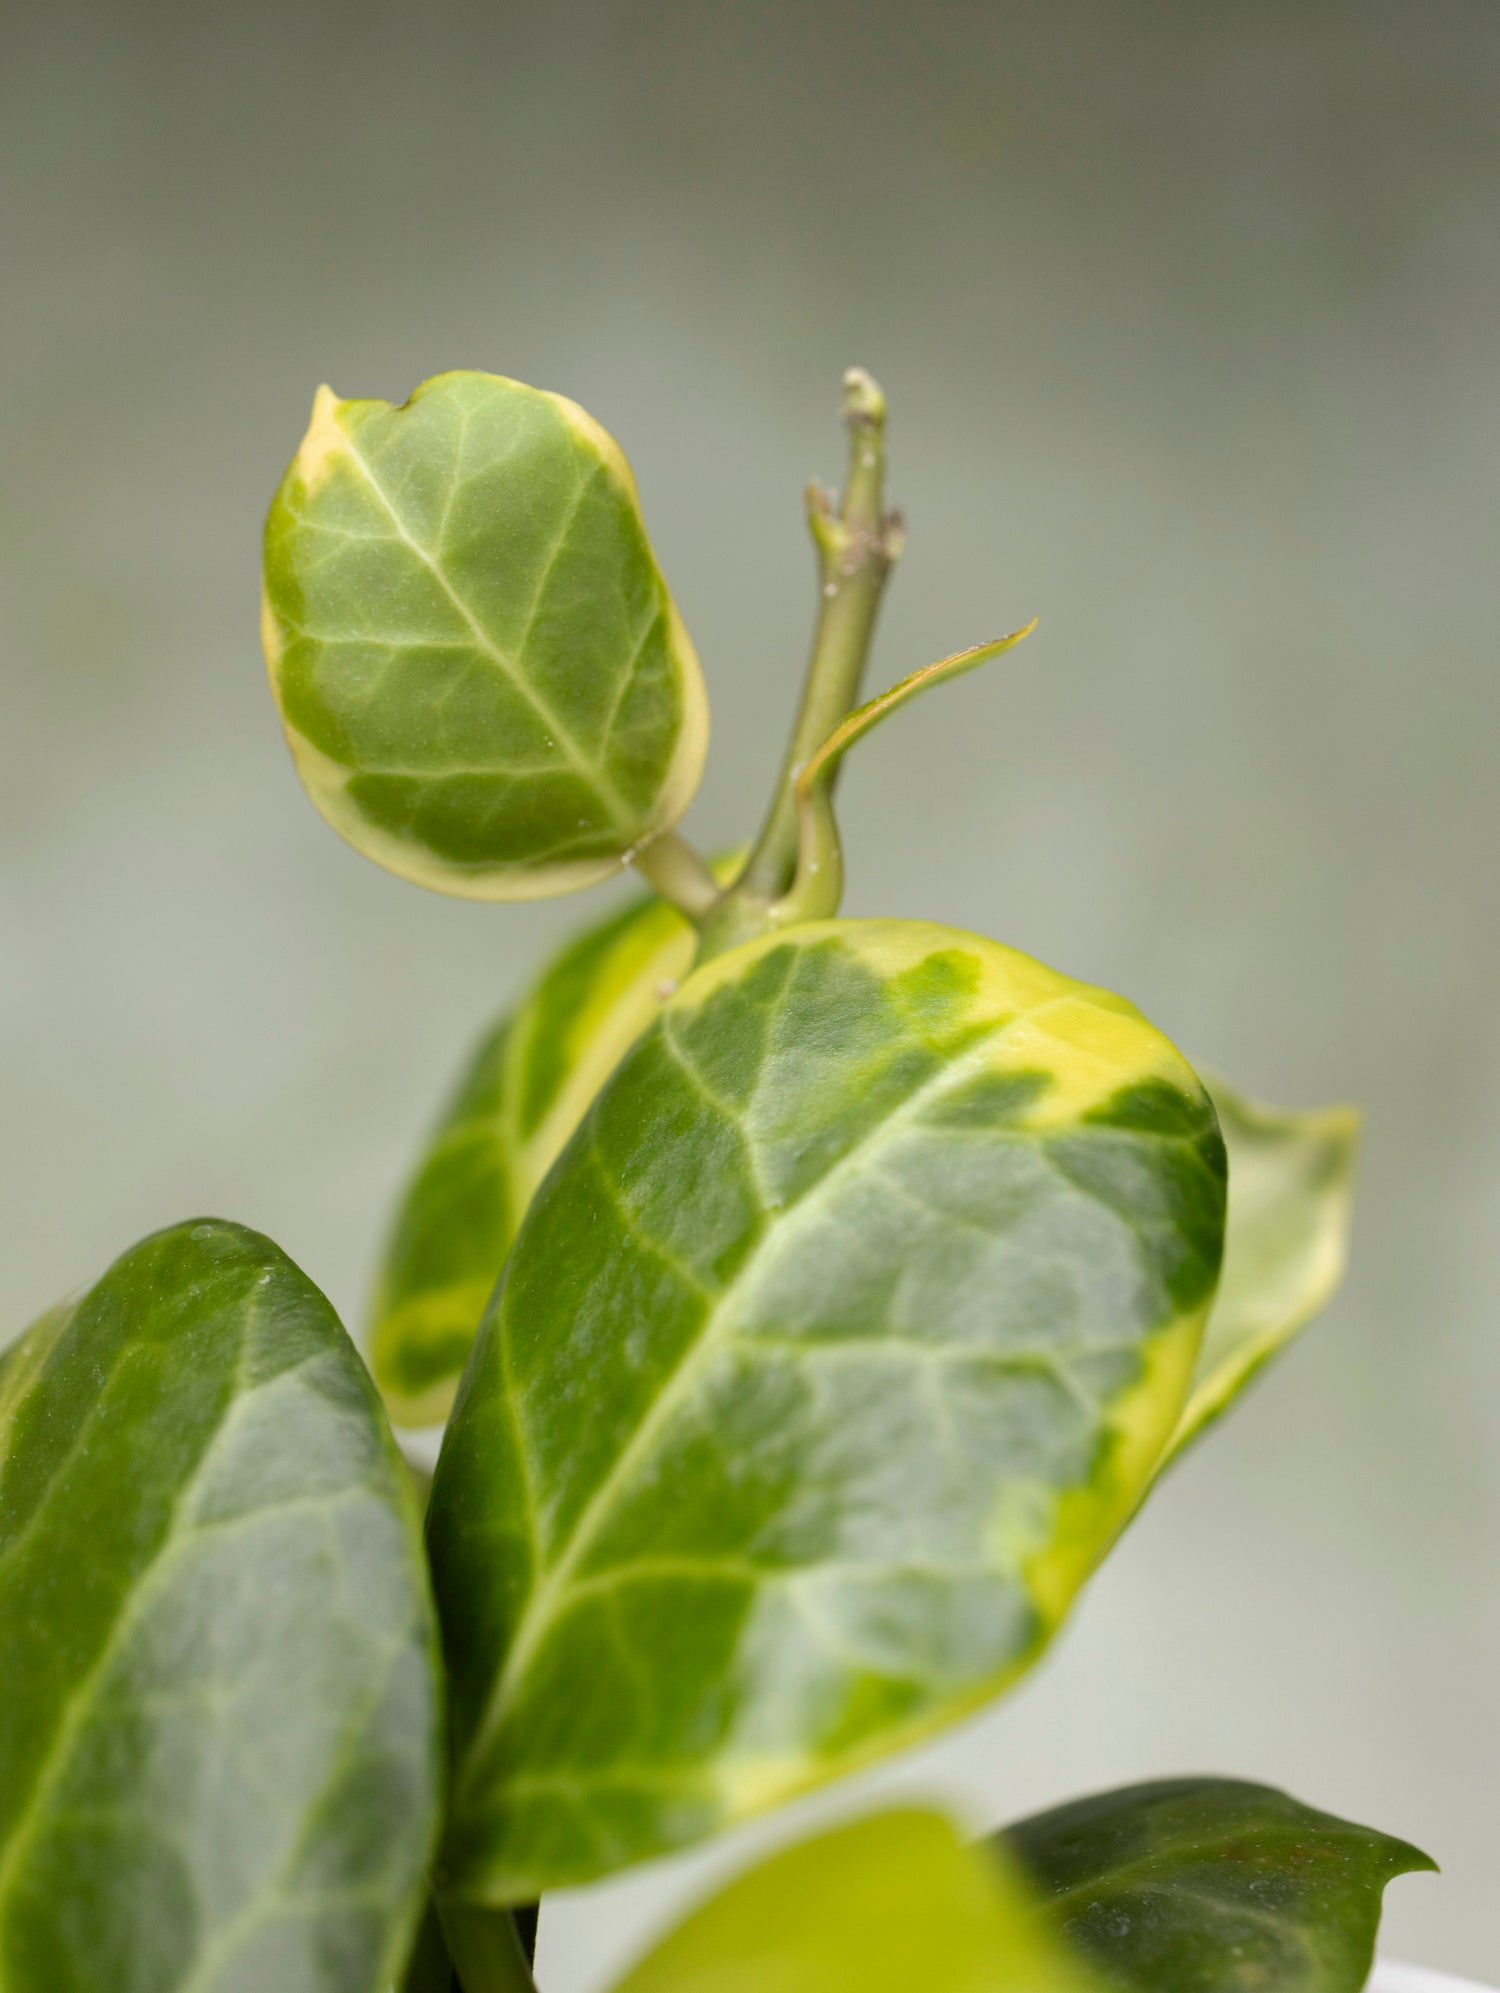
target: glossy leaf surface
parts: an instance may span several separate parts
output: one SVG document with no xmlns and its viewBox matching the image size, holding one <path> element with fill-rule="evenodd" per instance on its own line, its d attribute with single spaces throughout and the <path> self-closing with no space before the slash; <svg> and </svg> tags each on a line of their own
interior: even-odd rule
<svg viewBox="0 0 1500 1993">
<path fill-rule="evenodd" d="M 981 1853 L 963 1846 L 949 1822 L 934 1814 L 905 1810 L 880 1814 L 840 1827 L 768 1857 L 692 1914 L 618 1984 L 619 1993 L 871 1993 L 1085 1993 L 1085 1974 L 1055 1947 L 1022 1884 Z"/>
<path fill-rule="evenodd" d="M 1186 1063 L 1129 1005 L 980 938 L 918 922 L 818 922 L 730 952 L 690 977 L 610 1080 L 530 1208 L 466 1374 L 435 1477 L 428 1536 L 443 1619 L 458 1754 L 446 1862 L 450 1890 L 479 1900 L 521 1899 L 690 1841 L 951 1720 L 996 1691 L 1035 1655 L 1137 1499 L 1179 1414 L 1221 1255 L 1224 1155 L 1208 1103 Z"/>
<path fill-rule="evenodd" d="M 662 900 L 648 897 L 584 933 L 549 963 L 518 1006 L 483 1038 L 442 1115 L 397 1211 L 381 1273 L 373 1315 L 371 1354 L 373 1369 L 394 1419 L 411 1426 L 445 1417 L 475 1333 L 522 1216 L 537 1187 L 622 1055 L 660 1011 L 663 993 L 689 971 L 697 941 L 688 921 Z"/>
<path fill-rule="evenodd" d="M 1177 1453 L 1218 1417 L 1272 1357 L 1326 1305 L 1342 1279 L 1346 1261 L 1359 1128 L 1358 1114 L 1346 1107 L 1301 1113 L 1256 1105 L 1219 1080 L 1207 1082 L 1228 1150 L 1230 1179 L 1228 1222 L 1221 1280 L 1194 1375 L 1192 1392 L 1169 1451 Z"/>
<path fill-rule="evenodd" d="M 0 1382 L 0 1984 L 10 1993 L 197 1993 L 372 1993 L 389 1985 L 412 1927 L 436 1823 L 439 1753 L 434 1631 L 411 1496 L 371 1384 L 326 1300 L 269 1240 L 234 1225 L 205 1221 L 158 1234 L 126 1253 L 81 1300 L 48 1316 L 7 1356 Z"/>
<path fill-rule="evenodd" d="M 266 529 L 264 637 L 272 687 L 300 774 L 319 810 L 355 848 L 406 878 L 443 891 L 485 899 L 527 898 L 580 888 L 617 870 L 628 851 L 675 823 L 697 786 L 707 741 L 707 709 L 698 663 L 649 547 L 630 470 L 614 441 L 575 403 L 493 375 L 455 371 L 426 382 L 403 406 L 318 393 L 310 429 L 275 499 Z"/>
<path fill-rule="evenodd" d="M 1138 1786 L 1085 1799 L 1024 1821 L 996 1839 L 1042 1890 L 1066 1939 L 1118 1993 L 1356 1993 L 1370 1970 L 1384 1887 L 1395 1875 L 1436 1866 L 1406 1843 L 1311 1809 L 1273 1788 L 1231 1780 L 1187 1779 Z"/>
</svg>

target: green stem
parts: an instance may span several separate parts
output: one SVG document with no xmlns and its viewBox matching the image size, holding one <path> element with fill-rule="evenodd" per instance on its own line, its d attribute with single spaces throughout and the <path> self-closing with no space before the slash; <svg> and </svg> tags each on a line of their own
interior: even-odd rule
<svg viewBox="0 0 1500 1993">
<path fill-rule="evenodd" d="M 451 1993 L 453 1969 L 435 1908 L 429 1899 L 399 1993 Z"/>
<path fill-rule="evenodd" d="M 789 883 L 797 858 L 797 811 L 794 788 L 798 770 L 818 749 L 856 703 L 885 583 L 901 546 L 901 521 L 883 510 L 886 397 L 866 372 L 852 368 L 844 379 L 843 417 L 850 431 L 850 461 L 841 507 L 835 515 L 831 497 L 814 484 L 808 491 L 809 521 L 819 555 L 820 611 L 802 701 L 767 819 L 746 868 L 745 883 L 770 897 L 780 894 Z"/>
<path fill-rule="evenodd" d="M 444 1902 L 438 1906 L 444 1936 L 463 1993 L 536 1993 L 535 1983 L 518 1936 L 515 1922 L 508 1910 Z"/>
<path fill-rule="evenodd" d="M 832 786 L 845 753 L 874 727 L 926 688 L 961 674 L 1016 645 L 1036 627 L 1034 621 L 1004 637 L 967 648 L 916 671 L 846 716 L 796 774 L 795 795 L 798 813 L 798 859 L 792 883 L 769 910 L 768 924 L 780 927 L 829 917 L 836 913 L 843 893 L 843 863 L 840 833 L 831 800 Z"/>
<path fill-rule="evenodd" d="M 661 895 L 693 921 L 699 924 L 720 898 L 720 888 L 707 864 L 698 852 L 675 831 L 667 831 L 636 848 L 629 861 Z"/>
<path fill-rule="evenodd" d="M 767 916 L 792 881 L 798 863 L 797 775 L 856 703 L 885 584 L 904 541 L 900 518 L 884 509 L 886 401 L 876 381 L 861 369 L 850 369 L 844 380 L 843 417 L 850 431 L 849 469 L 840 506 L 816 484 L 808 488 L 808 519 L 817 550 L 820 591 L 819 615 L 801 703 L 765 823 L 742 874 L 705 921 L 703 956 L 713 954 L 773 924 Z"/>
</svg>

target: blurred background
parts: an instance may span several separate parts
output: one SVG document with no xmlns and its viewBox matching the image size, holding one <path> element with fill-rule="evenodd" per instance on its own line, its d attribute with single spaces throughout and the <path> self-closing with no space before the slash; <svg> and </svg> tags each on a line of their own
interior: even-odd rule
<svg viewBox="0 0 1500 1993">
<path fill-rule="evenodd" d="M 1155 1498 L 1040 1673 L 1002 1708 L 876 1783 L 945 1794 L 979 1826 L 1109 1783 L 1196 1769 L 1249 1775 L 1419 1841 L 1446 1869 L 1393 1886 L 1384 1947 L 1449 1970 L 1500 1977 L 1500 1336 L 1497 526 L 1500 522 L 1500 11 L 1491 0 L 758 0 L 537 6 L 271 0 L 242 7 L 66 1 L 9 15 L 0 52 L 0 1129 L 0 1338 L 160 1224 L 211 1211 L 271 1232 L 359 1325 L 380 1226 L 464 1047 L 545 951 L 610 895 L 495 910 L 423 895 L 351 854 L 301 796 L 266 694 L 255 634 L 259 522 L 318 385 L 395 398 L 444 367 L 501 370 L 578 397 L 633 457 L 658 550 L 704 659 L 715 710 L 708 779 L 687 828 L 712 847 L 757 818 L 788 722 L 814 602 L 799 486 L 842 471 L 838 376 L 850 361 L 875 369 L 892 399 L 893 489 L 912 525 L 877 649 L 874 684 L 1038 613 L 1025 650 L 923 704 L 860 751 L 845 786 L 852 911 L 921 914 L 980 929 L 1132 997 L 1198 1059 L 1282 1104 L 1358 1100 L 1369 1118 L 1352 1275 L 1334 1311 Z M 723 1849 L 549 1905 L 539 1961 L 547 1993 L 595 1989 Z"/>
</svg>

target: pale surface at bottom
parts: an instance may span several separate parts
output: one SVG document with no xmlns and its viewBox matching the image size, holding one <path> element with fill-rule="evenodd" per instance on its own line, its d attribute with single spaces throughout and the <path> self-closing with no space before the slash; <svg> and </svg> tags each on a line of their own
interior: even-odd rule
<svg viewBox="0 0 1500 1993">
<path fill-rule="evenodd" d="M 1493 1993 L 1478 1982 L 1462 1979 L 1393 1961 L 1378 1961 L 1366 1993 Z"/>
</svg>

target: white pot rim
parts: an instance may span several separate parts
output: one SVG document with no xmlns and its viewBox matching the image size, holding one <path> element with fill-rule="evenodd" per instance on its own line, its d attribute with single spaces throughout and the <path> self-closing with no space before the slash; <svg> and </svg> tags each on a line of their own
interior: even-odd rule
<svg viewBox="0 0 1500 1993">
<path fill-rule="evenodd" d="M 1387 1960 L 1379 1960 L 1368 1984 L 1367 1993 L 1495 1993 L 1495 1989 L 1487 1988 L 1477 1982 Z"/>
</svg>

